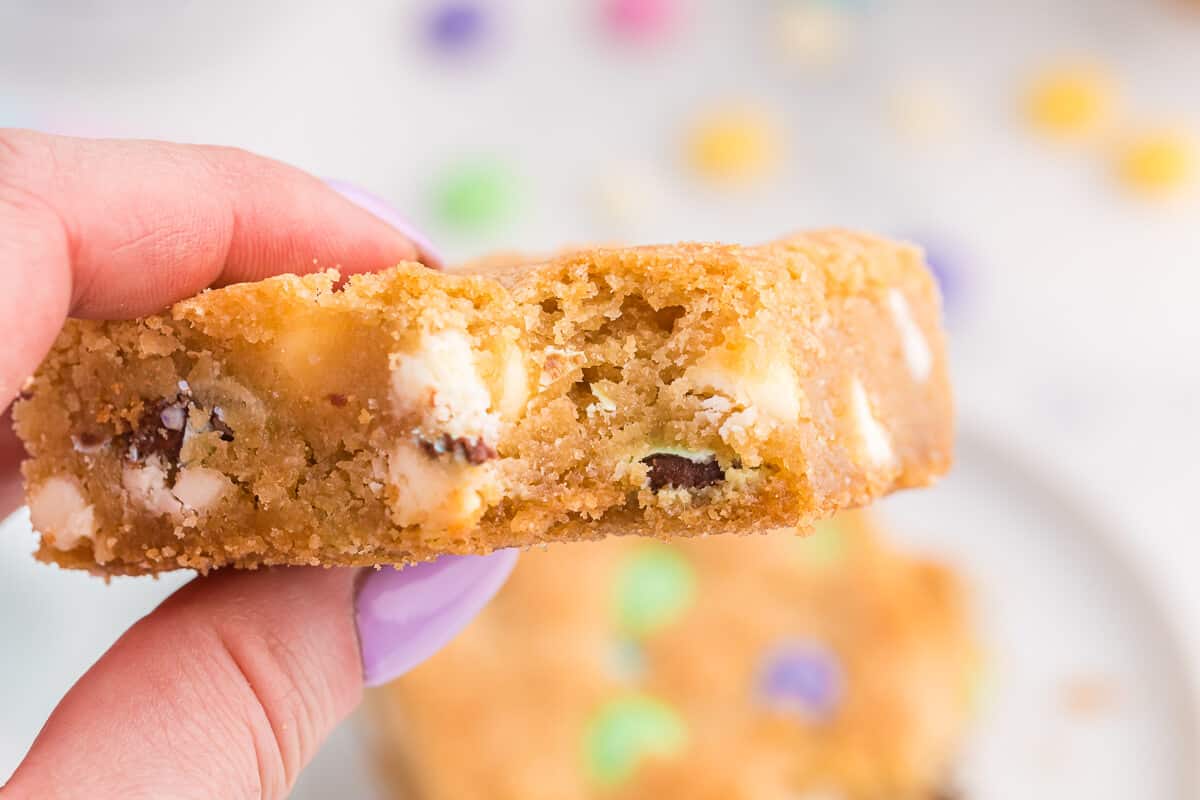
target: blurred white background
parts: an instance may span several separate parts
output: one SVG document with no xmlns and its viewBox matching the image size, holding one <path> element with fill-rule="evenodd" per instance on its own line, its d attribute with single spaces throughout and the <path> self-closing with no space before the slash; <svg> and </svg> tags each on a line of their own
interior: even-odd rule
<svg viewBox="0 0 1200 800">
<path fill-rule="evenodd" d="M 962 426 L 1004 440 L 1109 524 L 1121 555 L 1167 608 L 1173 633 L 1200 666 L 1200 537 L 1187 500 L 1200 484 L 1200 200 L 1186 186 L 1166 199 L 1141 197 L 1116 180 L 1112 146 L 1122 135 L 1164 123 L 1200 132 L 1200 12 L 1181 0 L 825 0 L 843 36 L 815 26 L 807 51 L 779 51 L 781 16 L 798 1 L 681 0 L 662 31 L 623 36 L 604 25 L 597 1 L 506 0 L 478 3 L 471 31 L 430 36 L 430 18 L 446 3 L 367 0 L 356 2 L 0 2 L 0 123 L 82 135 L 143 137 L 235 145 L 359 184 L 389 199 L 455 260 L 498 247 L 545 249 L 579 241 L 762 240 L 797 228 L 840 224 L 924 241 L 952 278 L 945 289 Z M 0 778 L 9 774 L 58 697 L 124 627 L 184 579 L 102 582 L 31 563 L 32 537 L 15 523 L 0 539 Z M 1031 81 L 1057 62 L 1078 57 L 1096 63 L 1118 83 L 1121 112 L 1106 134 L 1076 144 L 1039 136 L 1022 114 L 1022 99 Z M 731 190 L 689 170 L 683 144 L 694 122 L 717 109 L 758 108 L 779 133 L 779 160 L 761 181 Z M 484 164 L 502 198 L 493 224 L 473 227 L 438 209 L 438 188 L 464 164 Z M 838 52 L 821 66 L 795 64 L 816 52 L 812 41 Z M 913 130 L 921 114 L 944 120 L 943 130 Z"/>
</svg>

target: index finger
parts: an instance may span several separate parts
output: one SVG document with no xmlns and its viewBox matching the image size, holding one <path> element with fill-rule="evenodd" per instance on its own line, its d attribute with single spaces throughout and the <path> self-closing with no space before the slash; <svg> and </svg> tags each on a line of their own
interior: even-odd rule
<svg viewBox="0 0 1200 800">
<path fill-rule="evenodd" d="M 159 142 L 87 140 L 0 129 L 0 337 L 0 410 L 7 406 L 49 348 L 67 315 L 91 318 L 127 318 L 150 314 L 210 286 L 258 279 L 282 272 L 304 272 L 336 266 L 348 272 L 378 269 L 404 261 L 433 259 L 396 228 L 358 207 L 315 178 L 287 165 L 231 148 L 167 144 Z"/>
</svg>

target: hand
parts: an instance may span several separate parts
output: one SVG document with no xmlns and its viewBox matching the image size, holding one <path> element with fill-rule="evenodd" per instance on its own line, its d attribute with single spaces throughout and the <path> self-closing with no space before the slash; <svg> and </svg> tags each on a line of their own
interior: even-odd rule
<svg viewBox="0 0 1200 800">
<path fill-rule="evenodd" d="M 130 629 L 83 677 L 58 705 L 9 783 L 0 789 L 0 798 L 226 798 L 283 796 L 330 730 L 358 704 L 363 686 L 394 678 L 437 650 L 488 601 L 510 572 L 516 555 L 508 551 L 488 557 L 448 558 L 402 571 L 300 568 L 221 572 L 191 582 Z M 293 168 L 236 150 L 149 142 L 88 141 L 0 129 L 0 409 L 7 408 L 48 350 L 67 317 L 128 318 L 153 313 L 208 286 L 258 279 L 277 273 L 338 265 L 345 271 L 373 269 L 411 259 L 438 267 L 433 250 L 377 199 L 344 185 L 329 186 Z M 0 419 L 0 518 L 20 503 L 18 465 L 23 453 L 5 416 Z"/>
</svg>

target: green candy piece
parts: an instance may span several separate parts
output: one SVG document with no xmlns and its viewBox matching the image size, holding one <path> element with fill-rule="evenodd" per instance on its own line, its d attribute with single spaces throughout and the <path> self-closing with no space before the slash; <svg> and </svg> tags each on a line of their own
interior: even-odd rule
<svg viewBox="0 0 1200 800">
<path fill-rule="evenodd" d="M 617 584 L 618 621 L 622 630 L 631 636 L 645 636 L 677 620 L 693 601 L 695 592 L 695 576 L 692 567 L 678 552 L 664 545 L 647 545 L 635 554 L 620 573 Z"/>
<path fill-rule="evenodd" d="M 671 707 L 651 697 L 635 695 L 612 701 L 602 708 L 590 724 L 586 736 L 586 765 L 590 779 L 603 786 L 614 786 L 630 778 L 641 760 L 647 756 L 668 757 L 679 753 L 686 745 L 687 735 L 685 723 Z"/>
<path fill-rule="evenodd" d="M 816 523 L 814 532 L 809 536 L 801 539 L 802 552 L 811 560 L 821 565 L 832 566 L 841 560 L 844 555 L 845 545 L 843 534 L 837 523 L 830 520 L 824 520 Z"/>
<path fill-rule="evenodd" d="M 461 164 L 446 173 L 436 189 L 435 201 L 438 214 L 447 225 L 466 232 L 479 232 L 494 228 L 512 217 L 517 200 L 516 180 L 512 173 L 500 164 L 488 161 L 474 161 Z"/>
</svg>

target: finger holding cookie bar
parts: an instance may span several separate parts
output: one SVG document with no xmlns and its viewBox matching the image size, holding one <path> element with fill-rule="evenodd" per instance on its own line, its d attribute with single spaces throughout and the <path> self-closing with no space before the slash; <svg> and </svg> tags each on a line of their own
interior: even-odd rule
<svg viewBox="0 0 1200 800">
<path fill-rule="evenodd" d="M 32 457 L 23 467 L 34 525 L 42 534 L 41 559 L 112 574 L 275 564 L 371 565 L 405 563 L 437 556 L 616 534 L 672 536 L 806 527 L 842 508 L 862 505 L 894 489 L 928 484 L 950 465 L 952 417 L 936 288 L 915 247 L 843 231 L 822 231 L 754 247 L 699 244 L 576 251 L 537 265 L 483 264 L 470 273 L 436 273 L 413 263 L 344 280 L 334 272 L 280 277 L 205 292 L 161 314 L 130 322 L 71 321 L 15 409 L 18 429 Z"/>
</svg>

